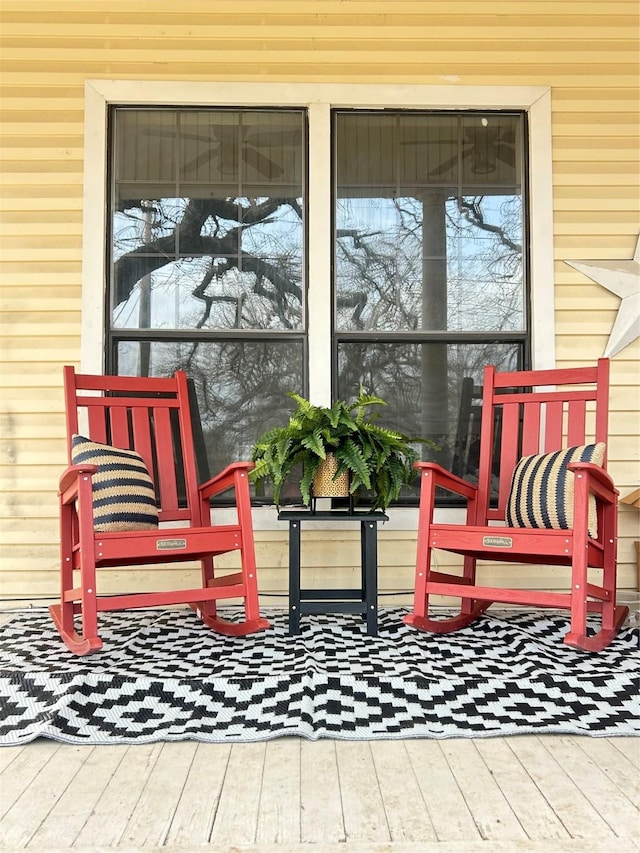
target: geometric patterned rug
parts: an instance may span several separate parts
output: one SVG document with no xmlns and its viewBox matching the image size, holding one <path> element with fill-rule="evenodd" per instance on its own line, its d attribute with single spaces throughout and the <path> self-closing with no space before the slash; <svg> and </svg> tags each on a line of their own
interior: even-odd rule
<svg viewBox="0 0 640 853">
<path fill-rule="evenodd" d="M 379 608 L 379 636 L 369 637 L 358 617 L 334 614 L 303 617 L 300 636 L 288 636 L 286 609 L 263 610 L 273 627 L 244 638 L 217 635 L 204 626 L 190 609 L 138 610 L 100 614 L 100 632 L 105 645 L 101 651 L 80 659 L 64 647 L 46 609 L 18 613 L 0 629 L 0 745 L 20 744 L 42 737 L 75 744 L 118 744 L 191 739 L 215 742 L 258 741 L 291 734 L 302 738 L 367 739 L 481 737 L 537 733 L 581 734 L 595 736 L 640 735 L 640 658 L 638 630 L 627 626 L 606 650 L 592 655 L 564 645 L 562 639 L 568 628 L 567 614 L 553 611 L 489 611 L 469 627 L 450 634 L 427 634 L 401 623 L 407 608 Z M 223 615 L 234 619 L 238 612 L 227 608 Z"/>
</svg>

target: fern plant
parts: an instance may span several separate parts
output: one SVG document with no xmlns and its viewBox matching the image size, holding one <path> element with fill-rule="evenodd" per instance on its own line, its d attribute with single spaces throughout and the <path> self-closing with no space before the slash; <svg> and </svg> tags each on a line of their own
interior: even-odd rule
<svg viewBox="0 0 640 853">
<path fill-rule="evenodd" d="M 351 404 L 338 400 L 329 407 L 318 406 L 292 391 L 288 395 L 296 402 L 296 408 L 290 417 L 288 425 L 270 429 L 257 440 L 251 452 L 255 467 L 249 476 L 255 482 L 267 477 L 273 483 L 273 501 L 279 509 L 282 487 L 296 465 L 303 463 L 303 474 L 299 482 L 303 505 L 309 506 L 312 495 L 312 483 L 314 474 L 330 452 L 339 461 L 334 480 L 345 471 L 349 471 L 351 495 L 357 496 L 366 490 L 371 493 L 374 508 L 384 510 L 394 500 L 398 499 L 402 487 L 411 483 L 415 475 L 412 464 L 420 457 L 414 445 L 421 442 L 436 447 L 430 440 L 409 436 L 376 423 L 380 413 L 369 411 L 373 405 L 385 406 L 387 402 L 377 396 L 366 394 L 361 386 L 359 396 Z"/>
</svg>

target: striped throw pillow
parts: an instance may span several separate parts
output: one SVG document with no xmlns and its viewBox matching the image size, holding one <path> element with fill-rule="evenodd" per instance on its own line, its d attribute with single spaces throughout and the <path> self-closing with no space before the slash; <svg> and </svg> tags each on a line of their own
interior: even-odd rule
<svg viewBox="0 0 640 853">
<path fill-rule="evenodd" d="M 582 461 L 602 465 L 604 456 L 605 444 L 601 443 L 577 446 L 547 454 L 526 456 L 521 459 L 514 470 L 506 514 L 507 524 L 512 527 L 569 529 L 573 527 L 574 482 L 575 475 L 567 469 L 568 463 Z M 589 535 L 594 539 L 597 535 L 597 522 L 595 497 L 589 496 Z"/>
<path fill-rule="evenodd" d="M 73 435 L 72 440 L 72 464 L 88 463 L 97 466 L 98 470 L 93 477 L 93 496 L 94 528 L 95 532 L 114 532 L 153 529 L 158 527 L 158 514 L 154 486 L 145 464 L 138 453 L 95 442 L 81 435 Z"/>
</svg>

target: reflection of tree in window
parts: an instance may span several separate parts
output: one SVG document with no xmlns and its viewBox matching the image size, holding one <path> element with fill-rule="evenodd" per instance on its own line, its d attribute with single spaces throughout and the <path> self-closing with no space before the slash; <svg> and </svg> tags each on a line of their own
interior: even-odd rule
<svg viewBox="0 0 640 853">
<path fill-rule="evenodd" d="M 226 294 L 227 284 L 239 291 L 238 283 L 259 299 L 254 299 L 240 318 L 234 315 L 234 325 L 255 328 L 267 328 L 275 323 L 282 328 L 291 328 L 300 326 L 300 307 L 302 300 L 300 243 L 293 246 L 291 218 L 292 213 L 302 224 L 302 213 L 299 199 L 281 199 L 230 201 L 191 199 L 185 202 L 183 215 L 170 233 L 151 238 L 120 255 L 114 263 L 115 292 L 114 303 L 120 313 L 144 278 L 165 269 L 165 274 L 155 280 L 160 289 L 173 291 L 183 279 L 168 279 L 165 268 L 175 262 L 176 254 L 174 247 L 179 240 L 179 258 L 206 259 L 206 263 L 200 263 L 198 277 L 190 282 L 190 295 L 201 303 L 199 317 L 192 316 L 181 325 L 191 328 L 202 328 L 210 318 L 213 304 L 236 301 L 239 297 Z M 153 202 L 154 209 L 165 224 L 168 220 L 163 199 Z M 262 239 L 254 237 L 250 243 L 244 235 L 257 230 L 262 230 Z M 218 294 L 211 286 L 213 282 L 220 285 Z M 131 219 L 132 202 L 126 212 Z M 280 224 L 280 233 L 270 226 Z M 116 313 L 116 324 L 122 322 Z M 116 249 L 120 246 L 116 235 Z"/>
</svg>

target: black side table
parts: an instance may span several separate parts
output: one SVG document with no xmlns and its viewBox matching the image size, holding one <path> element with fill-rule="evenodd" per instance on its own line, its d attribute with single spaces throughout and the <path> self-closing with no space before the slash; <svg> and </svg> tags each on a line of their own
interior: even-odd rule
<svg viewBox="0 0 640 853">
<path fill-rule="evenodd" d="M 286 510 L 279 513 L 278 520 L 289 521 L 289 634 L 294 635 L 300 632 L 300 614 L 352 613 L 366 615 L 367 634 L 377 636 L 377 522 L 389 520 L 383 511 L 362 512 L 335 510 L 316 511 Z M 338 588 L 324 589 L 301 588 L 300 548 L 302 523 L 311 521 L 359 522 L 361 534 L 361 583 L 359 588 Z"/>
</svg>

